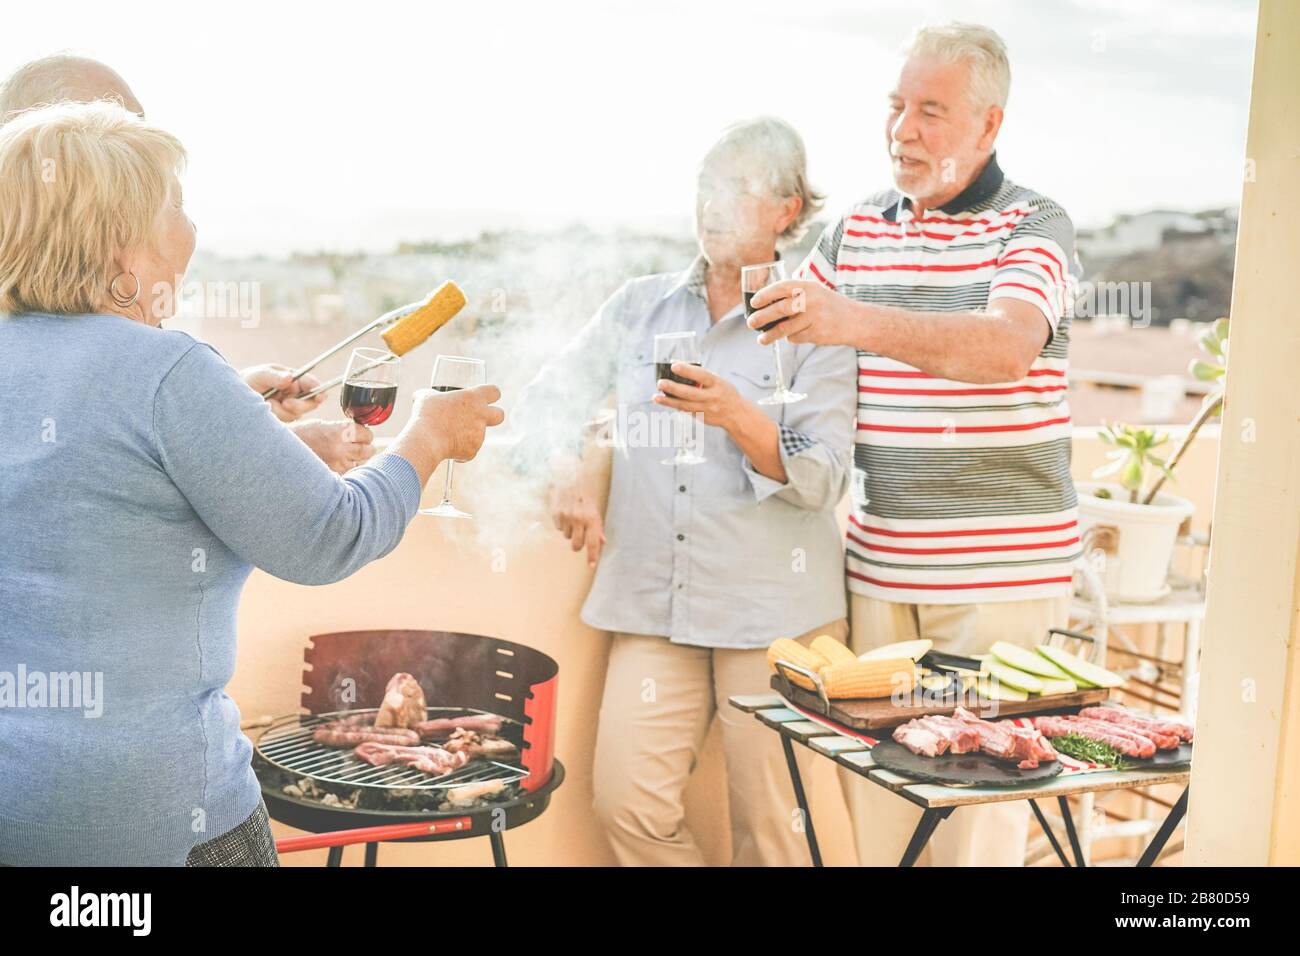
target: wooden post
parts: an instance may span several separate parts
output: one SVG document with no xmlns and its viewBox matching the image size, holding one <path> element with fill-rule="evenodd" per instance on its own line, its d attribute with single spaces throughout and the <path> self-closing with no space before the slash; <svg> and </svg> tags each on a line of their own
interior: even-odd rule
<svg viewBox="0 0 1300 956">
<path fill-rule="evenodd" d="M 1300 86 L 1300 4 L 1288 0 L 1260 0 L 1231 315 L 1230 358 L 1215 499 L 1208 599 L 1186 847 L 1188 865 L 1300 864 L 1300 655 L 1297 651 L 1297 551 L 1300 546 L 1300 390 L 1295 382 L 1300 361 L 1300 318 L 1296 305 L 1297 262 L 1300 257 L 1300 114 L 1295 98 Z"/>
</svg>

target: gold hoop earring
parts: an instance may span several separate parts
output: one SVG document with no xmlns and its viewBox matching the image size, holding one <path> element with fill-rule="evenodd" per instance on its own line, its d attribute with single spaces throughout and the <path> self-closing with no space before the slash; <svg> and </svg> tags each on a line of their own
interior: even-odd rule
<svg viewBox="0 0 1300 956">
<path fill-rule="evenodd" d="M 120 308 L 125 308 L 134 304 L 138 299 L 141 290 L 139 278 L 132 272 L 117 274 L 110 282 L 110 295 L 115 305 Z M 128 296 L 120 292 L 117 287 L 117 280 L 128 274 L 135 282 L 134 291 Z"/>
</svg>

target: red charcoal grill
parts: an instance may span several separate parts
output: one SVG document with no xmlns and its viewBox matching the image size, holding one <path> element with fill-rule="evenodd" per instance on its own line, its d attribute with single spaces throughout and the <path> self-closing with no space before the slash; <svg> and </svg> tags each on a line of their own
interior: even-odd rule
<svg viewBox="0 0 1300 956">
<path fill-rule="evenodd" d="M 279 854 L 328 847 L 328 866 L 340 866 L 344 846 L 365 843 L 365 866 L 376 866 L 380 841 L 427 842 L 488 836 L 496 866 L 507 865 L 502 832 L 532 820 L 547 808 L 551 793 L 562 783 L 564 771 L 553 751 L 558 667 L 554 660 L 533 648 L 494 638 L 455 632 L 415 630 L 373 630 L 329 633 L 312 637 L 305 653 L 303 713 L 275 719 L 257 739 L 254 765 L 270 817 L 312 835 L 276 840 Z M 374 767 L 353 757 L 351 748 L 326 747 L 311 740 L 314 727 L 344 714 L 376 712 L 388 680 L 398 671 L 413 674 L 424 691 L 430 718 L 488 712 L 506 718 L 501 734 L 520 748 L 514 760 L 475 760 L 446 776 L 434 777 L 401 765 Z M 498 780 L 505 784 L 508 796 L 443 811 L 426 808 L 460 786 Z M 306 779 L 328 794 L 358 793 L 370 808 L 344 806 L 284 793 L 284 784 Z"/>
</svg>

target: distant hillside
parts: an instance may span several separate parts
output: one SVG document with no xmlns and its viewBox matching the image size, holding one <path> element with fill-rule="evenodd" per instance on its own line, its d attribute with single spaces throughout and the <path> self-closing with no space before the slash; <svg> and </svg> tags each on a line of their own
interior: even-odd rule
<svg viewBox="0 0 1300 956">
<path fill-rule="evenodd" d="M 1229 314 L 1237 221 L 1235 210 L 1211 210 L 1190 214 L 1156 210 L 1145 213 L 1118 217 L 1114 223 L 1103 229 L 1078 231 L 1078 250 L 1086 281 L 1150 283 L 1152 324 L 1165 325 L 1177 318 L 1205 321 Z"/>
</svg>

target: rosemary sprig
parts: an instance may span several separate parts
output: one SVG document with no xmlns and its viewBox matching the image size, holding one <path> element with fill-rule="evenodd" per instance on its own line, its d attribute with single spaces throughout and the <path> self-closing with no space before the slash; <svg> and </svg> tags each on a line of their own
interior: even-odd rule
<svg viewBox="0 0 1300 956">
<path fill-rule="evenodd" d="M 1103 742 L 1094 740 L 1077 733 L 1072 733 L 1063 736 L 1051 738 L 1051 744 L 1056 750 L 1074 758 L 1106 766 L 1116 770 L 1126 770 L 1133 767 L 1116 748 Z"/>
</svg>

